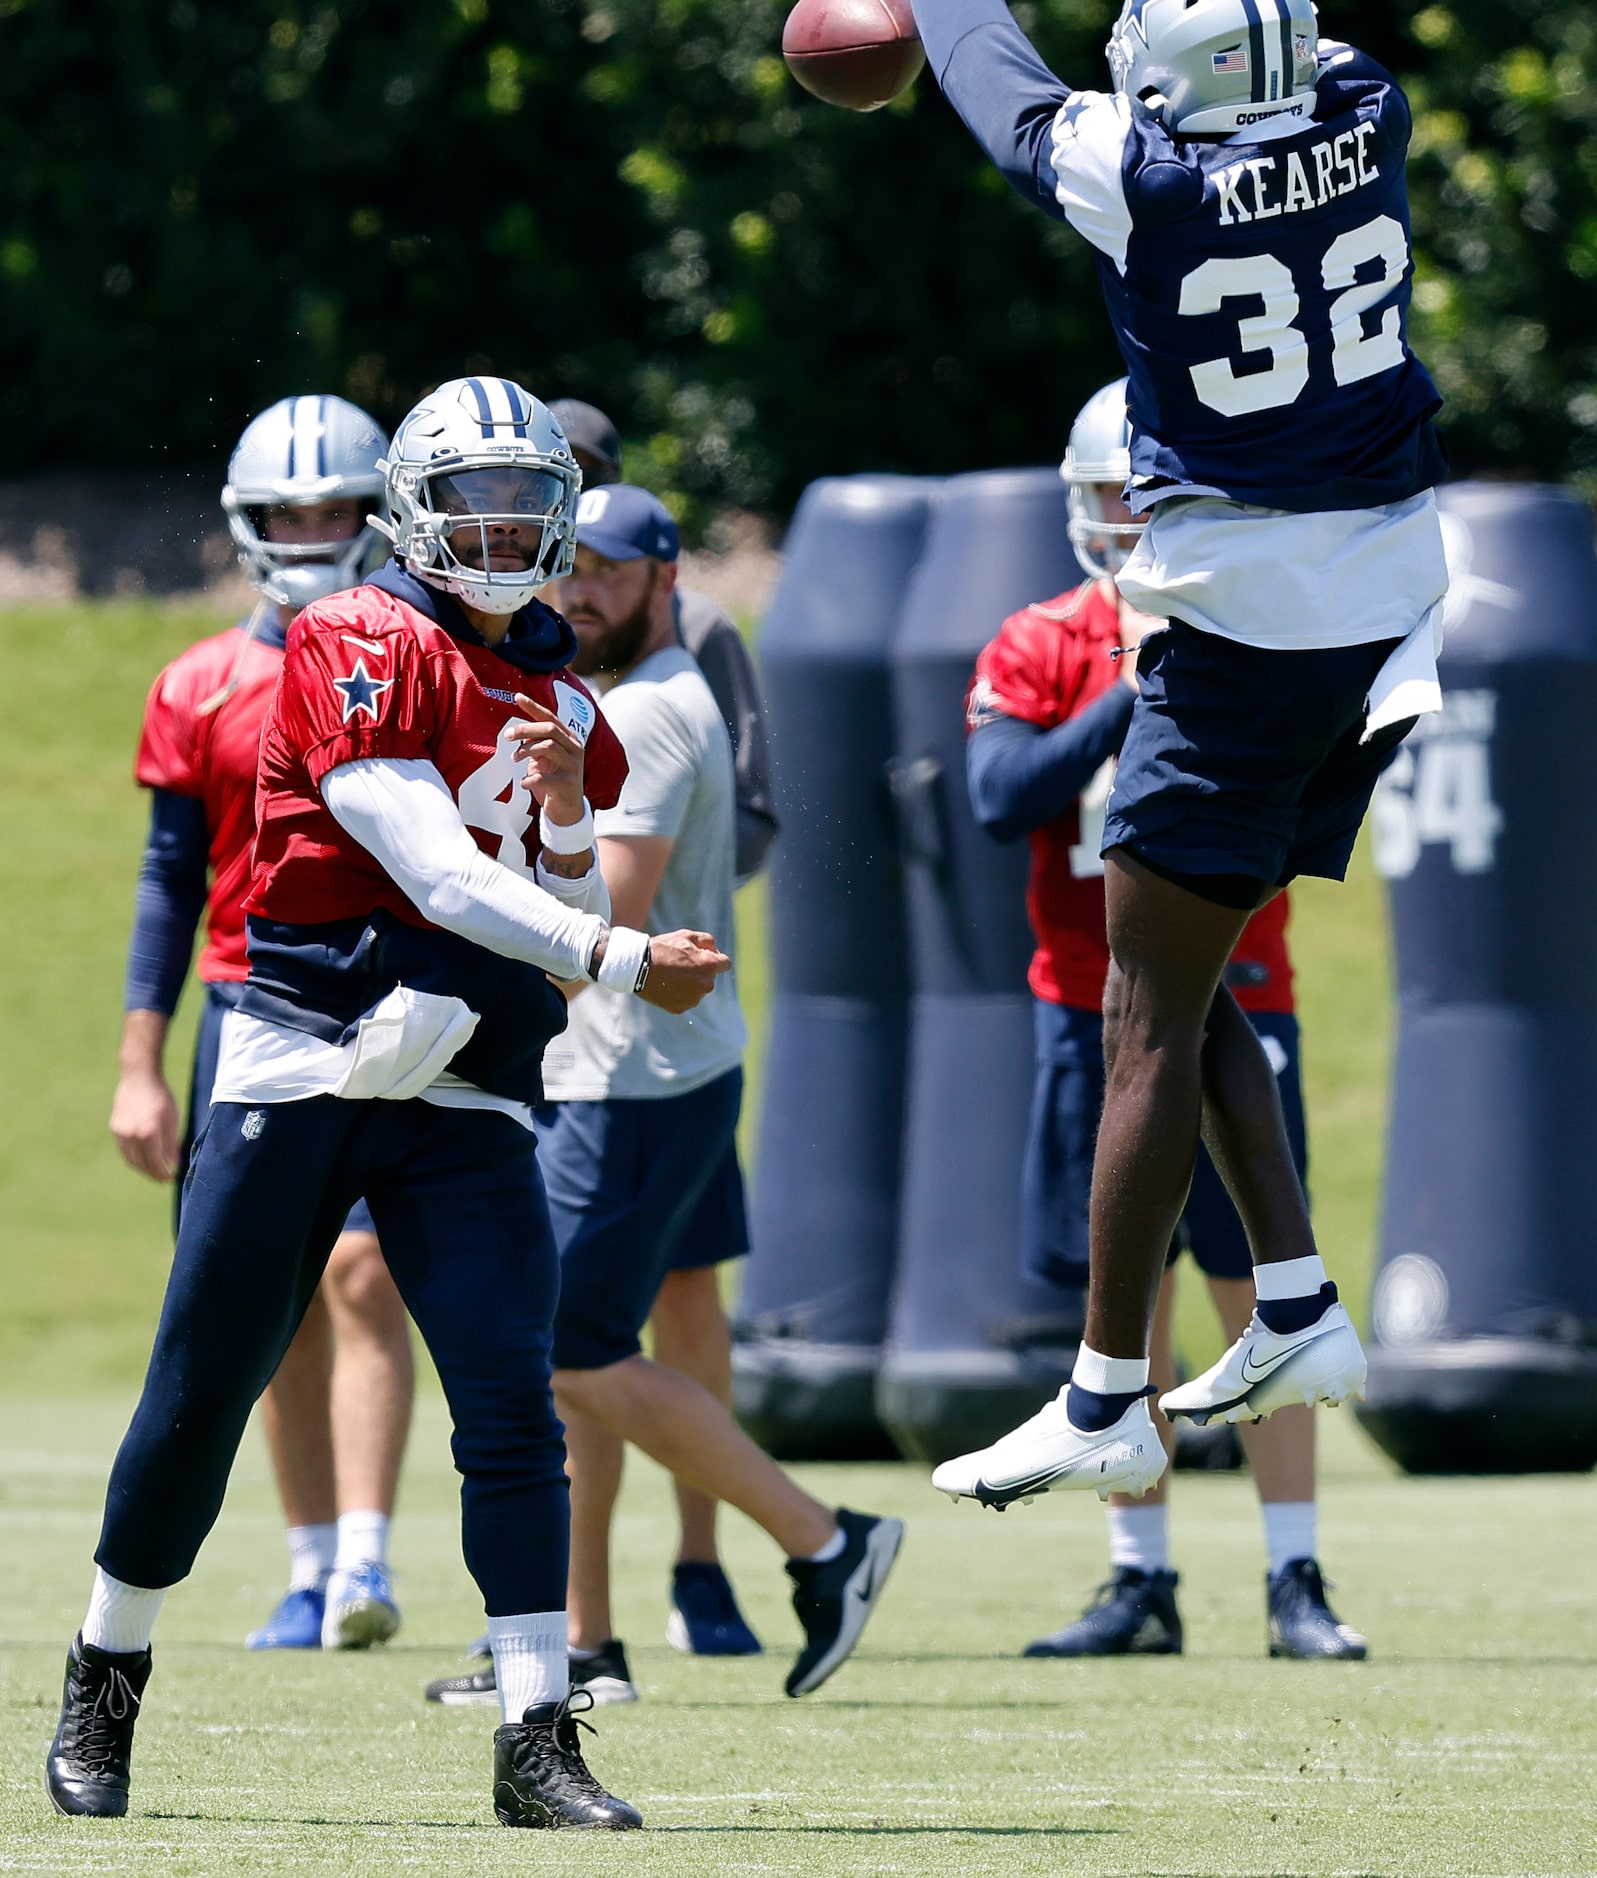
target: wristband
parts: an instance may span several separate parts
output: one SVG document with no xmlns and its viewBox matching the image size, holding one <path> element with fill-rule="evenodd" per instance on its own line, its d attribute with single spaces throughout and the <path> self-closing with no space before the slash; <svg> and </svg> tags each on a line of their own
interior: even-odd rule
<svg viewBox="0 0 1597 1878">
<path fill-rule="evenodd" d="M 539 827 L 540 843 L 545 850 L 559 855 L 572 855 L 579 854 L 593 847 L 595 838 L 594 821 L 591 806 L 584 795 L 582 817 L 576 824 L 564 825 L 551 822 L 545 808 L 540 810 Z"/>
<path fill-rule="evenodd" d="M 647 934 L 626 927 L 611 926 L 609 932 L 605 955 L 596 975 L 596 983 L 621 993 L 634 993 L 641 989 L 646 980 L 650 961 L 650 940 Z"/>
</svg>

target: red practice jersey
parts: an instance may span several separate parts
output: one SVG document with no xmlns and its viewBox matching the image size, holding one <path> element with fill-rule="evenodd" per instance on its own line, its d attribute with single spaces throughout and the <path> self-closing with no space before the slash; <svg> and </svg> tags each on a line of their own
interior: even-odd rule
<svg viewBox="0 0 1597 1878">
<path fill-rule="evenodd" d="M 1047 730 L 1069 721 L 1118 682 L 1119 611 L 1104 583 L 1094 581 L 1050 601 L 1032 605 L 1009 617 L 978 659 L 972 691 L 972 718 L 991 710 Z M 1068 812 L 1030 833 L 1031 863 L 1027 896 L 1028 917 L 1037 943 L 1028 974 L 1029 987 L 1041 1000 L 1088 1009 L 1101 1009 L 1109 962 L 1100 842 L 1114 768 L 1110 759 Z M 1239 940 L 1226 980 L 1245 1010 L 1288 1013 L 1294 1009 L 1292 969 L 1285 939 L 1289 897 L 1283 893 L 1251 919 Z"/>
<path fill-rule="evenodd" d="M 339 826 L 318 793 L 322 777 L 342 764 L 366 758 L 427 759 L 439 770 L 483 852 L 525 874 L 532 871 L 539 850 L 536 809 L 520 781 L 524 767 L 502 730 L 519 715 L 512 700 L 521 692 L 587 729 L 584 790 L 595 809 L 615 806 L 628 770 L 622 747 L 580 679 L 564 670 L 544 674 L 520 668 L 485 645 L 458 641 L 417 608 L 370 583 L 314 603 L 290 627 L 282 681 L 266 723 L 261 753 L 255 870 L 244 910 L 289 924 L 315 924 L 364 916 L 380 908 L 417 927 L 428 923 L 373 856 Z"/>
<path fill-rule="evenodd" d="M 262 727 L 284 663 L 282 647 L 257 638 L 241 649 L 243 627 L 236 627 L 192 645 L 160 673 L 147 700 L 135 772 L 139 784 L 201 801 L 209 834 L 209 884 L 205 941 L 198 964 L 199 977 L 206 982 L 243 981 L 247 975 L 243 899 L 249 883 L 255 827 L 257 769 Z M 223 691 L 238 664 L 238 684 L 232 695 L 215 711 L 203 715 L 198 707 Z"/>
</svg>

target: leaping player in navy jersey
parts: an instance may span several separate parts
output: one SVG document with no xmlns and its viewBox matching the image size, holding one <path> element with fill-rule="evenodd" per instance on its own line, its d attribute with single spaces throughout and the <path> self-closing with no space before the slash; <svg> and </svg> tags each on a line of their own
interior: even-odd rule
<svg viewBox="0 0 1597 1878">
<path fill-rule="evenodd" d="M 913 0 L 929 64 L 946 95 L 1009 181 L 1091 242 L 1128 374 L 1132 441 L 1127 503 L 1148 522 L 1116 583 L 1130 605 L 1164 622 L 1138 652 L 1138 693 L 1105 817 L 1103 845 L 1111 967 L 1105 997 L 1106 1095 L 1092 1178 L 1087 1329 L 1071 1382 L 1056 1402 L 990 1448 L 939 1466 L 933 1484 L 997 1507 L 1057 1486 L 1145 1492 L 1166 1464 L 1147 1409 L 1149 1330 L 1167 1249 L 1186 1199 L 1201 1135 L 1246 1224 L 1259 1303 L 1247 1330 L 1211 1370 L 1160 1398 L 1165 1413 L 1200 1421 L 1257 1419 L 1290 1402 L 1340 1402 L 1364 1390 L 1365 1356 L 1316 1249 L 1268 1061 L 1221 975 L 1248 917 L 1299 874 L 1342 879 L 1377 776 L 1419 713 L 1441 707 L 1434 662 L 1446 571 L 1433 488 L 1445 465 L 1433 424 L 1441 398 L 1405 339 L 1412 266 L 1404 166 L 1412 119 L 1392 77 L 1353 48 L 1321 41 L 1311 0 L 1127 0 L 1108 45 L 1113 91 L 1075 90 L 1049 72 L 1000 0 Z"/>
</svg>

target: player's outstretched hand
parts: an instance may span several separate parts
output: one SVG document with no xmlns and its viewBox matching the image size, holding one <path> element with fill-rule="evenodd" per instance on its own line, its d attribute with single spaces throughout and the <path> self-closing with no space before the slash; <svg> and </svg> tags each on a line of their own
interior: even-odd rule
<svg viewBox="0 0 1597 1878">
<path fill-rule="evenodd" d="M 526 722 L 510 721 L 506 727 L 507 735 L 518 745 L 518 755 L 528 762 L 522 782 L 539 808 L 548 808 L 551 820 L 568 826 L 581 820 L 584 785 L 584 743 L 554 712 L 534 699 L 518 694 L 516 704 Z"/>
<path fill-rule="evenodd" d="M 119 1078 L 114 1097 L 110 1126 L 124 1160 L 135 1170 L 157 1181 L 171 1181 L 177 1170 L 179 1155 L 179 1115 L 176 1101 L 164 1078 L 155 1073 L 128 1071 Z"/>
<path fill-rule="evenodd" d="M 674 1014 L 683 1014 L 696 1006 L 712 990 L 716 977 L 730 969 L 731 959 L 719 950 L 711 934 L 684 930 L 651 937 L 648 978 L 639 996 L 648 1003 Z"/>
</svg>

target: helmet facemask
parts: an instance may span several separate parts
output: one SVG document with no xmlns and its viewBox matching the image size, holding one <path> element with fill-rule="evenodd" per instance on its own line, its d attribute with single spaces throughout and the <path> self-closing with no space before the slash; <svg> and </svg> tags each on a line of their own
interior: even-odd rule
<svg viewBox="0 0 1597 1878">
<path fill-rule="evenodd" d="M 383 531 L 405 536 L 398 546 L 412 572 L 481 612 L 502 615 L 522 610 L 545 584 L 570 572 L 575 556 L 575 503 L 581 479 L 572 464 L 549 458 L 520 463 L 496 456 L 451 459 L 448 468 L 416 472 L 403 465 L 389 466 L 392 521 Z M 496 569 L 492 562 L 514 558 L 521 564 Z"/>
<path fill-rule="evenodd" d="M 1060 473 L 1068 488 L 1068 536 L 1079 561 L 1092 575 L 1112 579 L 1124 567 L 1146 527 L 1146 518 L 1122 517 L 1110 520 L 1105 507 L 1104 489 L 1120 490 L 1131 480 L 1130 433 L 1125 379 L 1102 388 L 1083 406 L 1074 423 Z"/>
<path fill-rule="evenodd" d="M 239 562 L 250 584 L 276 605 L 297 612 L 309 604 L 359 584 L 376 558 L 382 537 L 367 521 L 351 537 L 311 542 L 281 542 L 268 539 L 268 513 L 275 507 L 312 507 L 324 500 L 348 500 L 342 488 L 323 498 L 298 496 L 294 499 L 246 499 L 230 488 L 222 498 L 231 536 L 239 550 Z"/>
</svg>

